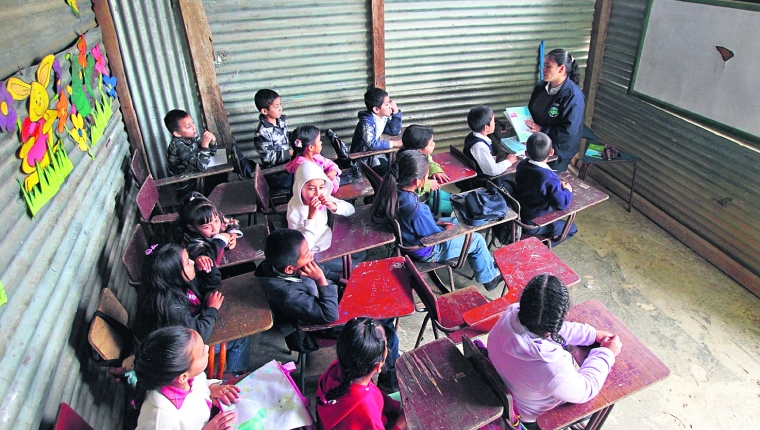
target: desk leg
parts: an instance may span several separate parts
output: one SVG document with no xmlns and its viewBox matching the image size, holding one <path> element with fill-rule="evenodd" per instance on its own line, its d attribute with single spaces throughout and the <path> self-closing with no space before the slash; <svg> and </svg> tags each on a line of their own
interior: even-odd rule
<svg viewBox="0 0 760 430">
<path fill-rule="evenodd" d="M 343 278 L 347 280 L 349 279 L 351 271 L 352 262 L 352 258 L 350 254 L 343 256 Z"/>
<path fill-rule="evenodd" d="M 583 163 L 580 170 L 578 177 L 579 179 L 584 180 L 586 179 L 587 173 L 593 165 L 589 163 Z"/>
<path fill-rule="evenodd" d="M 219 366 L 217 376 L 218 374 L 217 379 L 223 379 L 223 375 L 226 367 L 226 342 L 222 342 L 220 345 L 220 353 Z"/>
<path fill-rule="evenodd" d="M 214 375 L 215 354 L 214 350 L 215 346 L 209 346 L 208 362 L 206 371 L 206 375 L 208 379 L 213 379 Z"/>
<path fill-rule="evenodd" d="M 575 212 L 568 217 L 566 224 L 559 239 L 559 242 L 564 241 L 566 237 L 572 224 L 573 224 L 576 214 Z"/>
<path fill-rule="evenodd" d="M 632 179 L 631 183 L 629 196 L 628 201 L 628 209 L 627 209 L 630 214 L 631 210 L 631 204 L 635 186 L 636 175 L 637 171 L 637 161 L 633 160 L 634 165 L 633 170 Z"/>
<path fill-rule="evenodd" d="M 585 428 L 587 430 L 596 430 L 601 429 L 608 416 L 615 404 L 609 406 L 598 411 L 592 415 Z"/>
</svg>

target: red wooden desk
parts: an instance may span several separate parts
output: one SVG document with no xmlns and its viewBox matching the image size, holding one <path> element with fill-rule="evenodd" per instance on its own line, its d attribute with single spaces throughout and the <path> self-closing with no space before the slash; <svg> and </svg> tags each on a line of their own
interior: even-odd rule
<svg viewBox="0 0 760 430">
<path fill-rule="evenodd" d="M 619 336 L 623 346 L 600 392 L 594 399 L 582 404 L 564 404 L 539 416 L 537 421 L 542 430 L 550 430 L 564 427 L 593 413 L 591 418 L 586 426 L 586 430 L 593 430 L 601 428 L 609 413 L 616 402 L 667 377 L 670 372 L 667 366 L 663 363 L 598 300 L 590 300 L 570 308 L 566 321 L 584 322 L 598 328 L 607 330 Z M 573 347 L 573 355 L 577 362 L 581 363 L 589 353 L 590 347 Z"/>
<path fill-rule="evenodd" d="M 344 325 L 353 318 L 363 316 L 381 319 L 395 318 L 413 314 L 415 310 L 415 305 L 410 282 L 411 275 L 402 256 L 385 259 L 360 263 L 353 271 L 338 306 L 339 319 L 334 322 L 318 326 L 301 326 L 305 330 L 315 330 Z"/>
<path fill-rule="evenodd" d="M 500 417 L 503 411 L 500 401 L 488 387 L 486 383 L 449 338 L 441 338 L 406 353 L 397 360 L 396 367 L 400 393 L 409 429 L 465 430 L 470 429 L 477 429 Z"/>
<path fill-rule="evenodd" d="M 450 152 L 442 152 L 432 156 L 434 162 L 438 163 L 443 169 L 445 174 L 449 176 L 450 180 L 443 185 L 449 184 L 473 178 L 477 176 L 477 172 L 469 167 L 469 166 L 458 157 Z"/>
<path fill-rule="evenodd" d="M 370 211 L 372 206 L 366 205 L 356 209 L 355 214 L 347 217 L 336 216 L 334 222 L 331 247 L 326 250 L 318 253 L 313 256 L 318 263 L 342 257 L 344 269 L 344 278 L 349 279 L 351 268 L 351 254 L 387 244 L 393 243 L 395 239 L 392 232 L 386 223 L 376 223 L 372 221 Z"/>
<path fill-rule="evenodd" d="M 362 180 L 356 182 L 340 186 L 337 192 L 332 196 L 338 199 L 346 201 L 352 201 L 358 199 L 356 198 L 371 196 L 374 194 L 374 190 L 369 180 L 366 175 L 362 175 Z"/>
<path fill-rule="evenodd" d="M 568 182 L 572 186 L 573 192 L 572 202 L 566 210 L 558 211 L 553 211 L 535 218 L 531 221 L 535 224 L 542 227 L 552 223 L 564 217 L 568 217 L 566 224 L 561 236 L 560 240 L 564 240 L 573 222 L 578 211 L 585 209 L 608 199 L 608 195 L 573 175 L 567 172 L 559 174 L 560 180 Z"/>
<path fill-rule="evenodd" d="M 254 261 L 260 259 L 264 259 L 264 248 L 269 231 L 266 224 L 261 224 L 241 228 L 244 237 L 237 237 L 235 248 L 231 250 L 225 249 L 220 263 L 218 268 L 223 268 Z"/>
<path fill-rule="evenodd" d="M 522 291 L 529 281 L 539 274 L 548 273 L 557 277 L 568 287 L 580 281 L 580 277 L 536 237 L 532 237 L 504 246 L 494 251 L 493 256 L 511 293 L 515 291 Z"/>
</svg>

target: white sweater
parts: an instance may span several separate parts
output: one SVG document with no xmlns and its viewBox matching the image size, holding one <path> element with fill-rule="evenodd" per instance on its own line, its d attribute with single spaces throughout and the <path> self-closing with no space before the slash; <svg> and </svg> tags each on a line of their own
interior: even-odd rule
<svg viewBox="0 0 760 430">
<path fill-rule="evenodd" d="M 195 377 L 190 391 L 179 409 L 169 400 L 156 389 L 148 392 L 140 411 L 136 430 L 201 430 L 210 418 L 210 409 L 207 402 L 211 400 L 209 386 L 218 383 L 216 379 L 208 380 L 204 372 Z"/>
</svg>

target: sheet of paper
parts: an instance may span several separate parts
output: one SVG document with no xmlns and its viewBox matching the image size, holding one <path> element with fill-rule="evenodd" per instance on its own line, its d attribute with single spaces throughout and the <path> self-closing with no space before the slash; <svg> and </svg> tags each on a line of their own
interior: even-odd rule
<svg viewBox="0 0 760 430">
<path fill-rule="evenodd" d="M 501 138 L 502 143 L 507 149 L 510 152 L 516 154 L 514 155 L 522 156 L 525 154 L 526 146 L 524 143 L 519 142 L 517 136 L 513 136 L 508 138 Z"/>
<path fill-rule="evenodd" d="M 525 143 L 529 137 L 533 132 L 529 130 L 525 122 L 527 120 L 533 121 L 527 106 L 523 106 L 521 107 L 505 108 L 505 115 L 513 126 L 520 142 Z"/>
<path fill-rule="evenodd" d="M 212 157 L 211 158 L 209 162 L 208 167 L 211 167 L 219 165 L 227 164 L 227 156 L 226 149 L 222 149 L 217 150 L 216 154 Z"/>
</svg>

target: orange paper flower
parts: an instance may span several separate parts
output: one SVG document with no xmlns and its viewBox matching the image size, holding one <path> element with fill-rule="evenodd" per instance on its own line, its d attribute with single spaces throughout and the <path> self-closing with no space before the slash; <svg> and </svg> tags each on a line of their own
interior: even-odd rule
<svg viewBox="0 0 760 430">
<path fill-rule="evenodd" d="M 68 112 L 67 110 L 69 105 L 66 93 L 65 91 L 61 91 L 58 102 L 56 103 L 56 107 L 58 122 L 58 127 L 57 129 L 59 134 L 62 134 L 65 129 L 65 125 L 68 117 Z"/>
<path fill-rule="evenodd" d="M 77 44 L 77 48 L 79 49 L 78 60 L 78 64 L 83 68 L 87 68 L 87 62 L 86 58 L 87 48 L 85 40 L 84 35 L 81 35 Z"/>
</svg>

